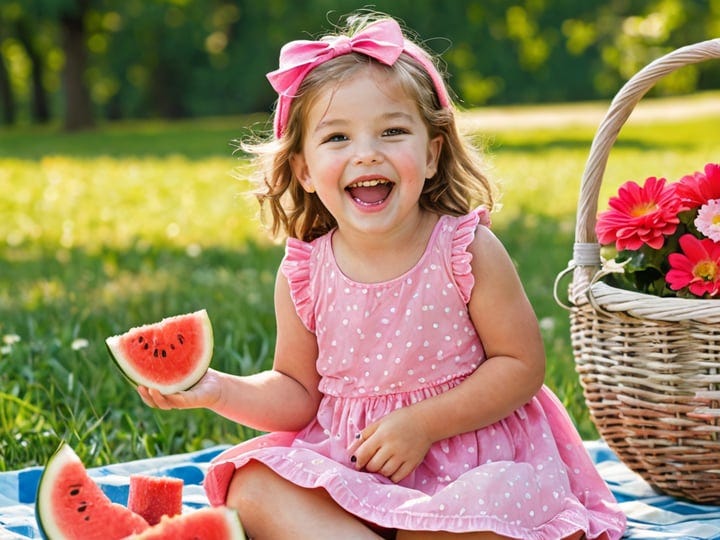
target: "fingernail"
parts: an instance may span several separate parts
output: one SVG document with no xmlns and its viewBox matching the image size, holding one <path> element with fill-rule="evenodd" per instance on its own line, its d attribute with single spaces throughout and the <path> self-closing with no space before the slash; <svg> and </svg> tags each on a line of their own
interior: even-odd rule
<svg viewBox="0 0 720 540">
<path fill-rule="evenodd" d="M 351 462 L 354 463 L 358 460 L 357 459 L 355 455 L 352 455 L 350 459 Z"/>
</svg>

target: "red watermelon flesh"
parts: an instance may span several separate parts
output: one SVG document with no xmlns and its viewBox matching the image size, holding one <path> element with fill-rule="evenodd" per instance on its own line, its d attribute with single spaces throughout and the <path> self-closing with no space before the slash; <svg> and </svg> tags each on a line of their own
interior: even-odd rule
<svg viewBox="0 0 720 540">
<path fill-rule="evenodd" d="M 135 474 L 130 476 L 129 488 L 128 507 L 133 512 L 142 516 L 151 526 L 160 522 L 162 516 L 172 516 L 182 513 L 183 480 L 176 478 L 150 476 Z"/>
<path fill-rule="evenodd" d="M 201 509 L 172 517 L 164 516 L 158 524 L 130 537 L 135 540 L 247 540 L 236 512 L 226 507 L 206 507 Z"/>
<path fill-rule="evenodd" d="M 45 537 L 51 540 L 115 540 L 148 529 L 148 523 L 141 517 L 120 504 L 114 503 L 104 494 L 102 490 L 89 476 L 81 461 L 69 445 L 62 443 L 60 447 L 48 462 L 40 480 L 36 501 L 36 514 L 38 523 Z"/>
<path fill-rule="evenodd" d="M 166 394 L 186 390 L 198 382 L 208 369 L 213 351 L 213 335 L 211 323 L 205 309 L 197 312 L 166 318 L 159 322 L 134 328 L 123 334 L 107 338 L 106 342 L 109 352 L 121 370 L 133 383 L 157 389 Z"/>
</svg>

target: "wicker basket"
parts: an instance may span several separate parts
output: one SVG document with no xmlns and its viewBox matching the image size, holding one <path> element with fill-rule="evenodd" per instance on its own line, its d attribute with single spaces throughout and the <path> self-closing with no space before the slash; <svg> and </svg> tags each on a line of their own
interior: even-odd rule
<svg viewBox="0 0 720 540">
<path fill-rule="evenodd" d="M 657 80 L 686 65 L 720 57 L 720 39 L 714 39 L 679 49 L 651 63 L 630 79 L 615 97 L 594 138 L 581 183 L 573 256 L 567 269 L 558 276 L 555 285 L 556 293 L 564 275 L 572 273 L 567 307 L 570 311 L 571 337 L 576 366 L 592 418 L 600 434 L 622 461 L 660 491 L 702 503 L 720 504 L 720 300 L 664 298 L 614 288 L 601 281 L 600 249 L 595 232 L 598 195 L 609 153 L 621 128 L 638 102 Z"/>
</svg>

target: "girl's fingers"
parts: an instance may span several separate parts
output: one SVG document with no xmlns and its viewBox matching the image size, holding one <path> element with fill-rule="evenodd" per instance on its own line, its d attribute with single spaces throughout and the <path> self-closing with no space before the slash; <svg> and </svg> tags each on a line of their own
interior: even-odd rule
<svg viewBox="0 0 720 540">
<path fill-rule="evenodd" d="M 355 465 L 358 470 L 365 468 L 367 468 L 370 462 L 375 456 L 378 450 L 378 448 L 372 446 L 371 441 L 365 440 L 363 436 L 354 442 L 350 447 L 351 460 Z"/>
<path fill-rule="evenodd" d="M 390 458 L 381 467 L 378 472 L 384 476 L 390 478 L 400 469 L 400 465 L 396 459 Z"/>
<path fill-rule="evenodd" d="M 155 403 L 157 407 L 163 410 L 169 410 L 175 408 L 175 407 L 170 397 L 163 394 L 158 390 L 153 388 L 149 388 L 149 393 Z"/>
<path fill-rule="evenodd" d="M 142 400 L 147 406 L 152 407 L 156 407 L 155 403 L 150 396 L 148 392 L 148 388 L 143 386 L 137 386 L 136 390 Z"/>
<path fill-rule="evenodd" d="M 382 447 L 376 448 L 371 448 L 363 447 L 356 454 L 358 460 L 356 464 L 359 470 L 363 468 L 369 472 L 378 473 L 382 474 L 386 476 L 384 469 L 395 471 L 392 468 L 392 457 L 387 450 Z"/>
<path fill-rule="evenodd" d="M 412 472 L 413 468 L 411 465 L 405 462 L 390 476 L 388 478 L 395 483 L 397 483 L 401 481 L 405 478 Z"/>
<path fill-rule="evenodd" d="M 365 427 L 363 430 L 358 432 L 348 448 L 348 452 L 350 456 L 355 456 L 355 462 L 358 469 L 361 469 L 378 449 L 378 446 L 373 447 L 374 442 L 370 440 L 378 429 L 379 422 L 375 422 L 375 423 Z M 362 466 L 358 465 L 362 462 Z"/>
<path fill-rule="evenodd" d="M 175 408 L 173 402 L 166 396 L 162 394 L 159 390 L 142 386 L 138 386 L 137 391 L 144 403 L 150 407 L 157 408 L 164 410 L 169 410 Z"/>
<path fill-rule="evenodd" d="M 362 432 L 358 432 L 355 438 L 348 447 L 347 451 L 350 455 L 354 455 L 355 453 L 362 444 L 364 441 L 363 437 Z"/>
</svg>

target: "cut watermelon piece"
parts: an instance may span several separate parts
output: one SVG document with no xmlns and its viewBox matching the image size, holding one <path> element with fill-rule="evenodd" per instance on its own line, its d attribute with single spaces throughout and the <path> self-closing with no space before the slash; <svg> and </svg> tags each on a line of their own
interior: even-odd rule
<svg viewBox="0 0 720 540">
<path fill-rule="evenodd" d="M 155 525 L 160 522 L 162 516 L 172 516 L 182 513 L 183 480 L 178 478 L 150 476 L 134 474 L 130 476 L 129 488 L 128 508 L 135 513 L 140 515 L 151 525 Z"/>
<path fill-rule="evenodd" d="M 69 445 L 63 442 L 48 462 L 40 479 L 36 500 L 36 515 L 39 526 L 44 536 L 51 540 L 114 540 L 143 531 L 149 527 L 145 519 L 119 504 L 112 502 L 89 476 L 81 461 Z"/>
<path fill-rule="evenodd" d="M 165 395 L 188 389 L 198 382 L 208 369 L 213 354 L 213 335 L 211 323 L 205 309 L 197 312 L 166 318 L 159 322 L 134 328 L 123 334 L 107 338 L 106 343 L 111 356 L 124 374 L 133 384 L 156 388 Z"/>
<path fill-rule="evenodd" d="M 207 507 L 184 514 L 171 517 L 164 516 L 158 524 L 140 533 L 128 537 L 135 540 L 246 540 L 243 528 L 236 512 L 226 507 Z"/>
</svg>

